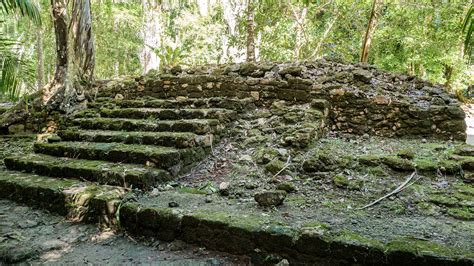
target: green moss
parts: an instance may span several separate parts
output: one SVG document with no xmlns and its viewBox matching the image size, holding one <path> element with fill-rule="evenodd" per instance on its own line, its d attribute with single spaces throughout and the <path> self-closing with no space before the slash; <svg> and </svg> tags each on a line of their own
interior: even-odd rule
<svg viewBox="0 0 474 266">
<path fill-rule="evenodd" d="M 208 194 L 207 192 L 197 188 L 184 187 L 180 187 L 182 188 L 179 188 L 179 191 L 184 193 L 197 194 L 205 195 Z"/>
<path fill-rule="evenodd" d="M 168 172 L 162 170 L 134 164 L 129 164 L 111 163 L 103 161 L 74 159 L 50 156 L 42 154 L 31 154 L 25 155 L 16 155 L 5 158 L 5 163 L 8 168 L 14 170 L 22 170 L 48 176 L 60 176 L 66 178 L 70 178 L 85 179 L 103 184 L 118 185 L 122 186 L 127 185 L 143 188 L 161 182 L 167 181 L 171 178 Z"/>
<path fill-rule="evenodd" d="M 444 172 L 450 174 L 456 174 L 461 172 L 462 170 L 461 165 L 459 162 L 451 160 L 443 160 L 439 162 L 439 168 Z"/>
<path fill-rule="evenodd" d="M 405 237 L 401 238 L 398 238 L 389 242 L 386 246 L 386 252 L 390 253 L 391 252 L 397 252 L 401 251 L 413 254 L 416 256 L 421 256 L 426 255 L 452 257 L 458 255 L 458 252 L 447 247 L 436 243 L 431 241 L 425 241 Z"/>
<path fill-rule="evenodd" d="M 414 160 L 414 164 L 416 169 L 423 172 L 436 172 L 439 166 L 435 158 L 418 158 Z"/>
<path fill-rule="evenodd" d="M 411 161 L 406 159 L 400 158 L 396 156 L 385 156 L 382 160 L 384 164 L 385 164 L 394 170 L 401 171 L 407 171 L 414 170 L 414 167 Z"/>
<path fill-rule="evenodd" d="M 308 198 L 304 196 L 297 196 L 297 194 L 293 194 L 296 196 L 291 196 L 292 194 L 290 194 L 285 200 L 285 204 L 289 205 L 293 205 L 300 206 L 306 204 L 308 200 Z"/>
<path fill-rule="evenodd" d="M 62 142 L 58 143 L 35 143 L 34 148 L 36 152 L 56 156 L 62 157 L 66 156 L 83 159 L 104 160 L 116 162 L 139 163 L 145 163 L 150 162 L 154 163 L 159 167 L 170 167 L 180 162 L 187 164 L 192 160 L 191 156 L 194 155 L 191 150 L 183 149 L 179 149 L 149 145 L 124 144 L 120 143 L 101 143 L 79 142 Z"/>
<path fill-rule="evenodd" d="M 317 228 L 321 228 L 325 230 L 329 230 L 330 229 L 330 225 L 317 221 L 312 221 L 304 223 L 300 226 L 303 228 L 306 227 Z"/>
<path fill-rule="evenodd" d="M 438 194 L 430 194 L 428 197 L 428 201 L 439 205 L 452 206 L 456 205 L 458 202 L 459 201 L 455 198 L 450 196 Z"/>
<path fill-rule="evenodd" d="M 383 208 L 387 209 L 392 212 L 396 214 L 403 214 L 406 212 L 406 208 L 405 204 L 401 203 L 397 201 L 389 201 L 382 204 Z"/>
<path fill-rule="evenodd" d="M 474 196 L 474 186 L 468 184 L 458 183 L 454 185 L 454 188 L 459 192 L 468 195 Z"/>
<path fill-rule="evenodd" d="M 429 215 L 434 216 L 440 214 L 441 208 L 431 203 L 425 202 L 420 202 L 416 204 L 416 206 L 419 212 L 425 215 Z"/>
<path fill-rule="evenodd" d="M 254 216 L 249 216 L 237 215 L 225 212 L 204 210 L 200 210 L 193 213 L 192 216 L 200 220 L 212 221 L 213 222 L 218 222 L 227 226 L 236 228 L 240 228 L 250 232 L 254 231 L 258 231 L 266 222 L 266 221 Z"/>
<path fill-rule="evenodd" d="M 380 242 L 376 240 L 368 238 L 357 233 L 345 230 L 341 232 L 336 236 L 336 237 L 331 240 L 334 242 L 340 242 L 351 245 L 360 246 L 367 248 L 374 249 L 383 250 L 383 244 Z"/>
<path fill-rule="evenodd" d="M 408 149 L 400 150 L 397 154 L 397 156 L 404 159 L 408 159 L 410 160 L 414 158 L 415 156 L 415 151 L 409 148 Z"/>
<path fill-rule="evenodd" d="M 450 208 L 447 210 L 447 214 L 457 219 L 470 221 L 474 220 L 474 212 L 471 211 L 467 208 Z"/>
<path fill-rule="evenodd" d="M 328 171 L 332 171 L 336 169 L 342 169 L 346 168 L 351 167 L 351 165 L 354 161 L 353 157 L 349 155 L 341 155 L 333 150 L 329 149 L 327 150 L 320 150 L 314 154 L 308 159 L 304 161 L 303 165 L 303 169 L 308 172 Z"/>
<path fill-rule="evenodd" d="M 344 188 L 348 186 L 350 182 L 349 183 L 349 179 L 346 176 L 342 175 L 334 175 L 332 179 L 334 184 L 338 187 Z"/>
<path fill-rule="evenodd" d="M 377 155 L 362 155 L 364 156 L 359 156 L 358 159 L 359 163 L 364 165 L 371 166 L 376 166 L 380 165 L 382 157 L 383 156 Z"/>
<path fill-rule="evenodd" d="M 160 131 L 183 132 L 193 132 L 197 134 L 202 134 L 209 133 L 210 131 L 219 129 L 220 121 L 216 119 L 199 119 L 177 120 L 144 120 L 120 118 L 82 118 L 73 120 L 74 124 L 79 126 L 84 129 L 118 130 L 117 131 L 123 130 L 134 131 Z"/>
<path fill-rule="evenodd" d="M 171 146 L 181 148 L 193 147 L 197 145 L 208 145 L 211 143 L 205 143 L 206 139 L 206 136 L 197 136 L 196 134 L 187 132 L 134 132 L 112 131 L 106 131 L 96 130 L 92 131 L 88 130 L 73 129 L 71 130 L 64 130 L 57 132 L 64 140 L 69 141 L 107 142 L 120 142 L 128 144 L 144 144 L 148 145 Z"/>
<path fill-rule="evenodd" d="M 456 192 L 452 195 L 456 198 L 460 200 L 462 200 L 473 201 L 474 199 L 474 195 L 472 195 L 464 193 L 458 192 Z"/>
<path fill-rule="evenodd" d="M 474 156 L 474 146 L 469 145 L 465 144 L 467 145 L 463 145 L 459 146 L 454 150 L 454 154 L 455 154 L 463 156 Z"/>
<path fill-rule="evenodd" d="M 372 175 L 377 177 L 382 176 L 386 176 L 388 175 L 386 171 L 383 167 L 379 166 L 374 166 L 376 167 L 371 167 L 367 168 L 367 172 Z"/>
<path fill-rule="evenodd" d="M 295 191 L 296 188 L 295 187 L 292 183 L 288 182 L 283 182 L 279 184 L 276 187 L 277 190 L 282 190 L 287 192 L 288 193 Z"/>
<path fill-rule="evenodd" d="M 59 136 L 55 135 L 48 137 L 47 141 L 50 143 L 60 142 L 61 140 L 61 138 Z"/>
<path fill-rule="evenodd" d="M 265 165 L 265 169 L 272 174 L 275 174 L 282 170 L 285 166 L 285 164 L 284 162 L 277 159 L 273 160 Z"/>
</svg>

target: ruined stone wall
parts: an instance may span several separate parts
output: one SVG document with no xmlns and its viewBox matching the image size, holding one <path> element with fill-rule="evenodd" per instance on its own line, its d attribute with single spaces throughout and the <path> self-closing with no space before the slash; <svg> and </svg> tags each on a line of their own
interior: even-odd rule
<svg viewBox="0 0 474 266">
<path fill-rule="evenodd" d="M 447 94 L 441 86 L 417 79 L 415 77 L 381 71 L 367 65 L 348 65 L 330 61 L 322 60 L 317 62 L 240 64 L 213 66 L 203 66 L 198 68 L 183 70 L 178 67 L 168 70 L 163 73 L 152 73 L 139 78 L 109 82 L 101 86 L 99 96 L 115 97 L 118 93 L 125 98 L 130 98 L 147 96 L 160 98 L 185 97 L 253 97 L 258 104 L 267 105 L 277 100 L 300 102 L 311 102 L 317 99 L 326 100 L 330 110 L 330 126 L 332 130 L 349 133 L 388 136 L 408 136 L 431 137 L 446 139 L 466 140 L 464 114 L 453 94 Z"/>
</svg>

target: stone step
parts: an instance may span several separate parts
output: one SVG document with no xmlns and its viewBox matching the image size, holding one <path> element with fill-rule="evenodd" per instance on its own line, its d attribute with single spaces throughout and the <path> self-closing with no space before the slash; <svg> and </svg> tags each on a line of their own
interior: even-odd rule
<svg viewBox="0 0 474 266">
<path fill-rule="evenodd" d="M 65 157 L 92 160 L 101 160 L 115 162 L 142 164 L 162 168 L 170 172 L 174 175 L 179 173 L 184 168 L 201 159 L 205 156 L 206 150 L 202 148 L 190 149 L 179 149 L 168 147 L 164 147 L 148 145 L 125 144 L 119 143 L 101 143 L 79 142 L 69 142 L 47 143 L 38 142 L 34 144 L 34 152 L 60 157 Z"/>
<path fill-rule="evenodd" d="M 238 111 L 239 112 L 244 111 L 252 107 L 255 100 L 252 98 L 244 98 L 240 99 L 236 98 L 219 97 L 205 98 L 187 98 L 169 99 L 143 98 L 139 98 L 131 100 L 116 100 L 109 97 L 100 97 L 94 102 L 88 103 L 88 108 L 95 108 L 99 109 L 105 106 L 117 106 L 125 108 L 146 108 L 144 107 L 153 108 L 221 108 Z"/>
<path fill-rule="evenodd" d="M 32 206 L 40 207 L 64 216 L 74 221 L 81 222 L 98 222 L 103 226 L 112 226 L 116 225 L 116 213 L 122 197 L 127 193 L 124 188 L 102 185 L 98 185 L 71 179 L 61 179 L 11 171 L 0 170 L 0 198 L 8 199 Z"/>
<path fill-rule="evenodd" d="M 141 198 L 136 202 L 130 202 L 123 204 L 119 214 L 122 228 L 135 235 L 153 237 L 166 241 L 177 239 L 213 250 L 249 256 L 254 264 L 270 264 L 267 260 L 269 256 L 279 256 L 288 260 L 291 265 L 448 265 L 471 265 L 474 261 L 474 254 L 464 249 L 442 245 L 431 239 L 424 241 L 406 236 L 394 237 L 383 242 L 367 232 L 354 231 L 354 227 L 339 229 L 325 223 L 321 216 L 305 217 L 304 223 L 295 223 L 270 214 L 263 216 L 260 211 L 251 211 L 251 204 L 233 205 L 232 210 L 227 207 L 221 208 L 220 205 L 225 203 L 214 197 L 212 202 L 204 204 L 206 195 L 166 191 L 152 197 Z M 172 201 L 179 204 L 178 209 L 169 209 L 168 204 Z"/>
<path fill-rule="evenodd" d="M 197 134 L 218 133 L 224 129 L 224 127 L 217 119 L 200 119 L 178 120 L 143 120 L 137 119 L 115 118 L 78 118 L 73 120 L 74 124 L 79 126 L 84 129 L 93 129 L 122 131 L 148 131 L 161 132 L 165 131 L 174 132 L 192 132 Z"/>
<path fill-rule="evenodd" d="M 69 129 L 57 131 L 62 140 L 69 141 L 103 142 L 119 142 L 129 144 L 136 144 L 155 145 L 182 148 L 191 148 L 201 146 L 210 146 L 213 139 L 213 134 L 199 135 L 188 132 L 137 132 L 139 131 L 131 132 L 119 131 L 97 130 L 83 130 L 75 128 L 69 128 Z"/>
<path fill-rule="evenodd" d="M 118 118 L 146 119 L 153 118 L 161 120 L 195 119 L 217 119 L 221 121 L 228 121 L 236 118 L 236 112 L 232 110 L 222 109 L 172 109 L 150 108 L 127 108 L 111 109 L 101 108 L 100 113 L 101 117 Z"/>
<path fill-rule="evenodd" d="M 113 163 L 103 161 L 89 160 L 73 159 L 65 157 L 55 157 L 43 154 L 22 154 L 10 156 L 4 159 L 5 165 L 8 169 L 22 171 L 51 177 L 72 178 L 85 180 L 95 182 L 102 184 L 146 189 L 157 184 L 171 180 L 170 174 L 166 171 L 141 165 Z"/>
</svg>

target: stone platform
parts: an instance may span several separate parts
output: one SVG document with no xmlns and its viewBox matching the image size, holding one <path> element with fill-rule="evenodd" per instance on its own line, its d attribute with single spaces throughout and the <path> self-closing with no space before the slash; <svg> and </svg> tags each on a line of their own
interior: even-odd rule
<svg viewBox="0 0 474 266">
<path fill-rule="evenodd" d="M 255 264 L 274 263 L 284 260 L 294 263 L 317 263 L 323 265 L 371 264 L 470 265 L 474 262 L 472 242 L 474 213 L 472 179 L 474 168 L 474 150 L 460 142 L 466 140 L 464 114 L 457 101 L 440 87 L 411 77 L 387 73 L 362 65 L 344 65 L 336 62 L 320 61 L 294 64 L 263 63 L 204 67 L 186 70 L 174 68 L 164 73 L 100 84 L 94 103 L 89 103 L 88 108 L 61 123 L 56 135 L 17 150 L 7 146 L 0 181 L 0 197 L 48 209 L 75 221 L 98 222 L 103 226 L 116 227 L 134 234 L 168 240 L 178 239 L 217 250 L 250 256 Z M 386 194 L 404 181 L 413 172 L 418 176 L 408 190 L 369 210 L 356 210 L 368 202 Z M 263 191 L 285 195 L 281 206 L 260 206 L 253 196 Z"/>
</svg>

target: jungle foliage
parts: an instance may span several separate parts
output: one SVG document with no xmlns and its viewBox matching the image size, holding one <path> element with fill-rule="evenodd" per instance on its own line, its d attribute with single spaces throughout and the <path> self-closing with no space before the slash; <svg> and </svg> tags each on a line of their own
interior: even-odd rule
<svg viewBox="0 0 474 266">
<path fill-rule="evenodd" d="M 287 61 L 294 60 L 311 60 L 323 57 L 330 57 L 353 63 L 361 61 L 361 51 L 368 33 L 368 26 L 373 13 L 377 19 L 370 33 L 371 46 L 366 59 L 369 63 L 390 71 L 406 73 L 446 85 L 448 89 L 465 89 L 474 82 L 474 69 L 471 59 L 472 50 L 473 12 L 471 0 L 450 1 L 442 0 L 422 0 L 418 1 L 400 0 L 317 0 L 313 1 L 225 0 L 164 1 L 156 0 L 100 0 L 91 2 L 92 21 L 95 46 L 95 79 L 106 79 L 126 75 L 140 75 L 151 69 L 179 65 L 213 64 L 246 61 L 250 45 L 254 45 L 255 60 Z M 1 0 L 0 5 L 0 68 L 1 76 L 0 91 L 9 99 L 17 99 L 21 93 L 33 91 L 54 78 L 56 56 L 55 39 L 50 0 Z M 249 2 L 254 8 L 248 8 Z"/>
</svg>

